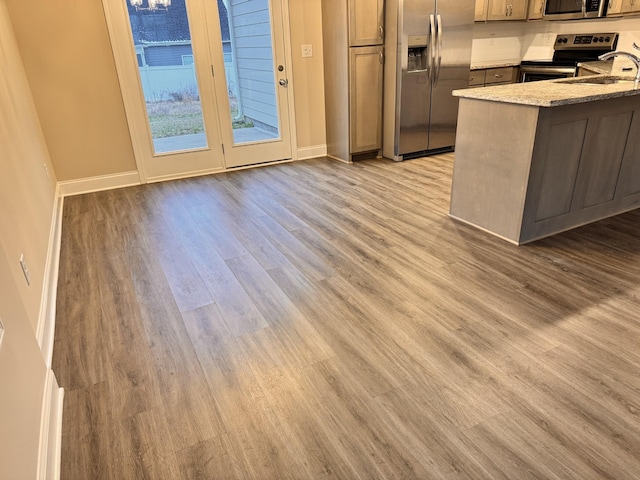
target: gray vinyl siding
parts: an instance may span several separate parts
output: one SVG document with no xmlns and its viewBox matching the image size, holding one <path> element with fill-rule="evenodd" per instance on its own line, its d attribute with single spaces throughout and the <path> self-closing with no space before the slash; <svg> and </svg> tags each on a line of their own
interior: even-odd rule
<svg viewBox="0 0 640 480">
<path fill-rule="evenodd" d="M 275 77 L 273 67 L 273 59 L 269 5 L 268 0 L 231 0 L 232 33 L 236 56 L 235 61 L 237 67 L 241 101 L 244 115 L 260 122 L 278 128 L 277 109 L 277 104 L 275 96 Z"/>
<path fill-rule="evenodd" d="M 182 65 L 182 55 L 193 55 L 191 45 L 169 45 L 167 46 L 149 46 L 145 47 L 145 58 L 147 66 L 167 66 Z"/>
</svg>

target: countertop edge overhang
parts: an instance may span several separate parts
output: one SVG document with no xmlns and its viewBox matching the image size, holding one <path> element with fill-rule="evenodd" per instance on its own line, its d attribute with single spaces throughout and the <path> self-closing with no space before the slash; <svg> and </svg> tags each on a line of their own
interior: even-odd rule
<svg viewBox="0 0 640 480">
<path fill-rule="evenodd" d="M 594 76 L 560 79 L 473 88 L 452 91 L 454 96 L 462 98 L 544 107 L 554 107 L 623 97 L 640 95 L 640 89 L 633 81 L 633 76 L 622 75 L 616 77 L 627 81 L 609 84 L 595 84 L 583 83 L 591 79 L 600 79 L 601 75 Z M 576 83 L 579 78 L 581 83 Z"/>
</svg>

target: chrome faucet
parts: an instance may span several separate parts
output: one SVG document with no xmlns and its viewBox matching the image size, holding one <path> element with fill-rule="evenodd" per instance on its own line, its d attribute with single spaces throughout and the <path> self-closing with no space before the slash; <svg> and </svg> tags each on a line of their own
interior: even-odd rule
<svg viewBox="0 0 640 480">
<path fill-rule="evenodd" d="M 634 81 L 637 86 L 640 82 L 640 58 L 634 54 L 622 51 L 614 51 L 603 54 L 598 57 L 601 60 L 608 60 L 615 57 L 620 56 L 626 57 L 633 62 L 637 70 L 636 75 Z M 637 45 L 633 44 L 635 48 L 638 48 Z"/>
</svg>

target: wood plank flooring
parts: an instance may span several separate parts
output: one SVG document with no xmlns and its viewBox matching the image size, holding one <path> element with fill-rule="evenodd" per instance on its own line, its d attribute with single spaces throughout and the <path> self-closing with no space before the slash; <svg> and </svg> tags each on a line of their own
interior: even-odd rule
<svg viewBox="0 0 640 480">
<path fill-rule="evenodd" d="M 375 159 L 348 165 L 321 159 L 66 198 L 65 202 L 53 369 L 65 393 L 63 424 L 62 479 L 71 479 L 503 479 L 640 479 L 640 209 L 520 248 L 447 218 L 453 154 L 398 163 Z"/>
</svg>

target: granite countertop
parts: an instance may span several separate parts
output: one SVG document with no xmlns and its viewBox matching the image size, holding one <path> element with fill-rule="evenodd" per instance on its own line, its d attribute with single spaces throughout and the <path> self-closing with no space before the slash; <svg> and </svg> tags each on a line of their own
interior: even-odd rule
<svg viewBox="0 0 640 480">
<path fill-rule="evenodd" d="M 499 68 L 512 67 L 519 66 L 521 62 L 513 60 L 515 61 L 499 61 L 471 64 L 470 70 L 477 70 L 493 68 Z"/>
<path fill-rule="evenodd" d="M 614 77 L 610 76 L 596 75 L 590 76 L 501 85 L 457 90 L 453 91 L 454 96 L 464 98 L 545 107 L 551 107 L 589 102 L 621 97 L 640 95 L 640 89 L 633 81 L 634 76 L 627 75 Z M 620 83 L 602 84 L 576 83 L 599 78 L 618 78 L 628 80 Z"/>
<path fill-rule="evenodd" d="M 613 62 L 609 61 L 591 61 L 589 62 L 582 62 L 577 64 L 578 67 L 587 70 L 596 74 L 612 74 Z"/>
</svg>

